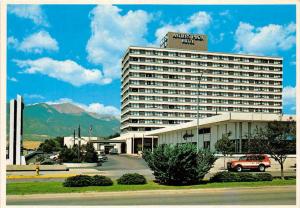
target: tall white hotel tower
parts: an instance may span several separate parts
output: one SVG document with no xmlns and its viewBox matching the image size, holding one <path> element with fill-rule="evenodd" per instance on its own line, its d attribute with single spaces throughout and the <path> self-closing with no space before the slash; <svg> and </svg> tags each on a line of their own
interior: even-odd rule
<svg viewBox="0 0 300 208">
<path fill-rule="evenodd" d="M 162 41 L 160 48 L 131 46 L 125 53 L 122 62 L 121 107 L 121 137 L 126 139 L 127 153 L 136 153 L 141 148 L 156 146 L 156 139 L 143 137 L 145 132 L 171 125 L 188 122 L 197 119 L 198 91 L 199 93 L 199 118 L 208 117 L 226 112 L 256 112 L 282 114 L 282 58 L 262 56 L 237 54 L 207 51 L 207 35 L 178 33 L 168 32 Z"/>
<path fill-rule="evenodd" d="M 24 106 L 22 97 L 19 95 L 17 95 L 17 99 L 12 99 L 10 102 L 10 121 L 9 142 L 9 163 L 12 165 L 19 165 L 24 164 L 24 157 L 22 157 L 22 145 L 23 125 L 23 112 Z"/>
</svg>

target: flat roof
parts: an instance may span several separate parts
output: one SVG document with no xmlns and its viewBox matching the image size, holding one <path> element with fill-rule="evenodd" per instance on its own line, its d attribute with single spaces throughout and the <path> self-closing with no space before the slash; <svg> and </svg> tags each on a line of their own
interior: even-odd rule
<svg viewBox="0 0 300 208">
<path fill-rule="evenodd" d="M 228 121 L 252 121 L 261 122 L 276 121 L 274 120 L 281 121 L 296 120 L 296 116 L 294 115 L 269 114 L 263 113 L 235 113 L 231 112 L 229 113 L 225 113 L 223 114 L 210 117 L 199 119 L 199 126 L 204 127 L 213 124 Z M 181 130 L 189 129 L 197 127 L 197 119 L 193 120 L 193 121 L 181 124 L 174 125 L 167 127 L 151 131 L 145 133 L 145 136 L 157 136 L 164 133 Z"/>
<path fill-rule="evenodd" d="M 125 55 L 128 51 L 128 49 L 133 48 L 134 48 L 153 49 L 167 51 L 167 50 L 174 51 L 192 52 L 197 53 L 209 54 L 216 55 L 216 54 L 223 55 L 240 56 L 253 57 L 266 58 L 270 58 L 283 60 L 283 57 L 277 56 L 266 56 L 251 54 L 234 53 L 222 52 L 205 51 L 197 50 L 190 50 L 175 48 L 163 48 L 157 47 L 141 46 L 137 46 L 131 45 L 133 46 L 129 46 L 127 50 L 126 49 L 124 56 L 122 57 L 123 59 Z"/>
</svg>

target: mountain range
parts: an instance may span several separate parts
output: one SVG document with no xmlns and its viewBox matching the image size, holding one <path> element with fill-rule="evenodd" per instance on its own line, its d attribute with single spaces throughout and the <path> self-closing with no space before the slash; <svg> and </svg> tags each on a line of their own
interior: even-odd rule
<svg viewBox="0 0 300 208">
<path fill-rule="evenodd" d="M 77 129 L 80 124 L 81 130 L 81 136 L 89 136 L 89 129 L 91 125 L 92 127 L 91 136 L 106 137 L 118 133 L 120 129 L 120 120 L 114 117 L 104 117 L 98 114 L 85 111 L 85 110 L 71 103 L 53 104 L 41 103 L 37 103 L 39 104 L 26 105 L 24 109 L 23 132 L 23 136 L 24 140 L 38 141 L 42 141 L 46 139 L 55 137 L 60 136 L 72 136 L 75 128 L 77 136 Z M 7 116 L 8 122 L 9 120 L 9 111 Z M 10 111 L 8 106 L 7 110 Z"/>
</svg>

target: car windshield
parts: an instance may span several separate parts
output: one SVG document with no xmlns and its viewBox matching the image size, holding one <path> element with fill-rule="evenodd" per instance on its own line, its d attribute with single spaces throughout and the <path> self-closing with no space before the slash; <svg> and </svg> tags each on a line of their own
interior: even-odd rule
<svg viewBox="0 0 300 208">
<path fill-rule="evenodd" d="M 246 156 L 243 156 L 238 159 L 240 160 L 246 160 Z"/>
</svg>

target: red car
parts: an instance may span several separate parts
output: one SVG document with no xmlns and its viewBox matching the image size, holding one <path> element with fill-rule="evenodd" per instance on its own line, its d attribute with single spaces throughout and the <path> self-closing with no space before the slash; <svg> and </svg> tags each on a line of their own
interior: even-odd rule
<svg viewBox="0 0 300 208">
<path fill-rule="evenodd" d="M 230 162 L 227 163 L 227 169 L 230 170 L 234 170 L 238 172 L 244 171 L 242 170 L 245 169 L 257 170 L 261 172 L 264 172 L 266 168 L 271 167 L 271 163 L 269 157 L 266 155 L 247 155 L 239 158 L 239 160 L 234 160 Z"/>
</svg>

